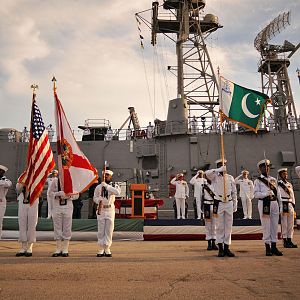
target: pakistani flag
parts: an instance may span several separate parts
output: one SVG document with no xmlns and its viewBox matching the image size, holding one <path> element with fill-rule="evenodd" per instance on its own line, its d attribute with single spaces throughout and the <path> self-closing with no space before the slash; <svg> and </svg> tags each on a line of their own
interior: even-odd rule
<svg viewBox="0 0 300 300">
<path fill-rule="evenodd" d="M 260 92 L 245 88 L 234 83 L 222 77 L 220 79 L 220 109 L 223 114 L 227 119 L 232 120 L 238 122 L 242 126 L 250 129 L 257 132 L 259 125 L 260 120 L 264 112 L 265 108 L 267 104 L 270 100 L 268 96 Z"/>
</svg>

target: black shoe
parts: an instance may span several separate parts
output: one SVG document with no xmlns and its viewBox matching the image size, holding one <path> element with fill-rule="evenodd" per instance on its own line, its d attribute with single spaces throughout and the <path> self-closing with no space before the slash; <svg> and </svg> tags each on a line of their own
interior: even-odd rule
<svg viewBox="0 0 300 300">
<path fill-rule="evenodd" d="M 32 252 L 25 252 L 25 257 L 31 257 L 32 256 Z"/>
<path fill-rule="evenodd" d="M 111 253 L 107 254 L 105 252 L 105 255 L 104 253 L 105 257 L 112 257 L 112 254 Z"/>
<path fill-rule="evenodd" d="M 64 257 L 68 257 L 70 255 L 67 253 L 62 253 L 61 256 Z"/>
<path fill-rule="evenodd" d="M 266 256 L 272 256 L 273 254 L 272 255 L 270 244 L 265 243 L 266 252 Z"/>
<path fill-rule="evenodd" d="M 26 252 L 18 252 L 17 254 L 16 252 L 16 257 L 26 256 L 25 255 Z"/>
<path fill-rule="evenodd" d="M 62 256 L 62 253 L 60 252 L 58 253 L 56 252 L 52 254 L 52 257 L 57 257 Z"/>
<path fill-rule="evenodd" d="M 287 238 L 287 241 L 290 247 L 288 248 L 298 248 L 298 246 L 292 242 L 291 238 Z"/>
<path fill-rule="evenodd" d="M 229 246 L 230 245 L 224 244 L 224 252 L 225 256 L 231 257 L 235 257 L 235 254 L 234 253 L 230 251 Z"/>
<path fill-rule="evenodd" d="M 95 256 L 100 257 L 104 257 L 106 255 L 103 253 L 97 253 L 97 255 Z"/>
<path fill-rule="evenodd" d="M 284 238 L 283 240 L 283 244 L 284 248 L 292 248 L 292 246 L 289 242 L 288 239 Z"/>
<path fill-rule="evenodd" d="M 271 250 L 272 254 L 274 254 L 276 256 L 283 256 L 283 253 L 277 249 L 276 244 L 277 243 L 273 242 L 271 244 Z"/>
<path fill-rule="evenodd" d="M 212 250 L 218 250 L 218 248 L 216 244 L 215 245 L 215 241 L 216 240 L 212 239 Z"/>
<path fill-rule="evenodd" d="M 208 240 L 208 244 L 207 249 L 208 251 L 213 250 L 212 245 L 212 240 Z"/>
<path fill-rule="evenodd" d="M 219 254 L 218 252 L 218 257 L 224 257 L 225 255 L 223 248 L 223 243 L 219 243 L 218 246 Z"/>
</svg>

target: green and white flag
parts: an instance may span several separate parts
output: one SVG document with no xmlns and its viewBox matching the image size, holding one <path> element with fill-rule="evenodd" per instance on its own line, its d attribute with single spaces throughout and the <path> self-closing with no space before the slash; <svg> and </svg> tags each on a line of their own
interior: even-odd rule
<svg viewBox="0 0 300 300">
<path fill-rule="evenodd" d="M 257 132 L 259 125 L 261 119 L 264 113 L 266 106 L 270 101 L 268 96 L 260 92 L 242 87 L 228 80 L 223 77 L 220 77 L 220 109 L 226 119 L 238 122 L 242 126 L 250 129 Z"/>
</svg>

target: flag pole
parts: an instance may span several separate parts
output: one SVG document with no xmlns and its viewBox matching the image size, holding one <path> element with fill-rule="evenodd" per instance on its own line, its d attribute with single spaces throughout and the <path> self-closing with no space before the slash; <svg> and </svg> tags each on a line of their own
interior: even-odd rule
<svg viewBox="0 0 300 300">
<path fill-rule="evenodd" d="M 225 155 L 224 144 L 223 125 L 223 115 L 221 110 L 222 106 L 222 95 L 221 86 L 220 71 L 219 66 L 217 70 L 218 74 L 218 82 L 219 100 L 219 104 L 220 110 L 219 108 L 220 126 L 220 142 L 222 166 L 226 165 L 225 164 Z M 224 191 L 223 199 L 226 203 L 227 201 L 226 193 L 227 195 L 226 186 L 226 172 L 227 171 L 223 172 L 223 193 Z"/>
<path fill-rule="evenodd" d="M 34 101 L 36 96 L 36 92 L 38 88 L 38 85 L 36 84 L 32 84 L 31 87 L 33 95 L 32 99 L 32 103 Z"/>
<path fill-rule="evenodd" d="M 53 76 L 52 80 L 53 84 L 53 89 L 54 93 L 56 93 L 57 87 L 56 83 L 57 81 L 54 75 Z"/>
</svg>

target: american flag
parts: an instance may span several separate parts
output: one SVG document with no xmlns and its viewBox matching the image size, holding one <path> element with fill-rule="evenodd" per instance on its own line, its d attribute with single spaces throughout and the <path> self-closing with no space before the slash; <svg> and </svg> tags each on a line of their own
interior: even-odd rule
<svg viewBox="0 0 300 300">
<path fill-rule="evenodd" d="M 48 133 L 43 122 L 41 114 L 35 100 L 35 94 L 33 94 L 32 108 L 31 119 L 30 138 L 29 143 L 27 161 L 27 168 L 24 173 L 23 172 L 18 181 L 26 186 L 27 193 L 29 193 L 30 205 L 32 205 L 39 197 L 42 191 L 48 175 L 54 167 L 55 163 L 52 151 L 48 137 Z"/>
</svg>

